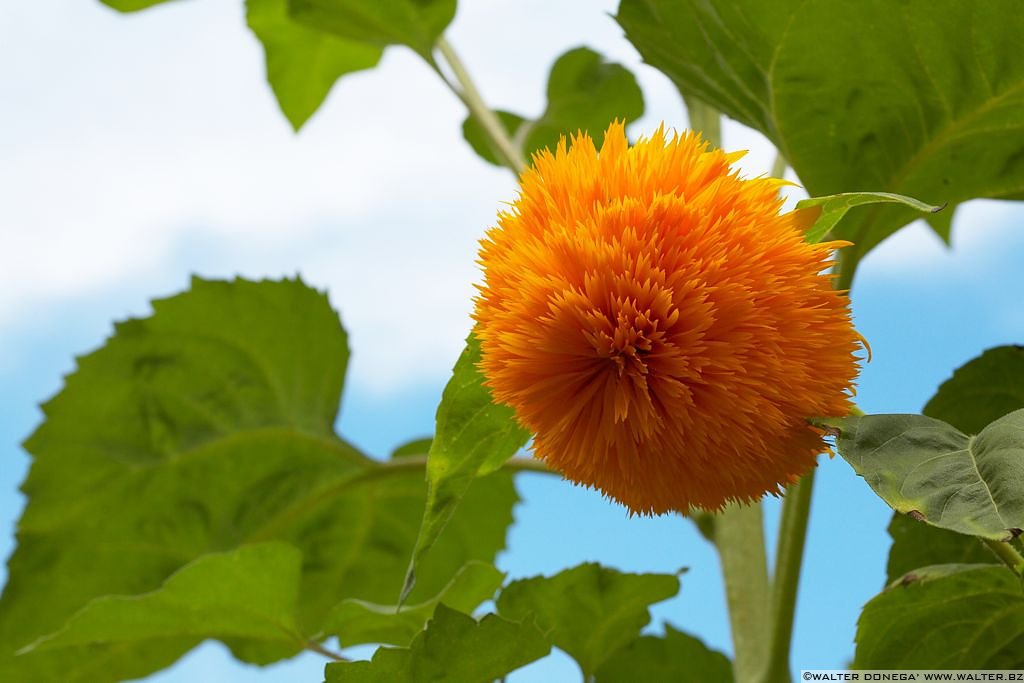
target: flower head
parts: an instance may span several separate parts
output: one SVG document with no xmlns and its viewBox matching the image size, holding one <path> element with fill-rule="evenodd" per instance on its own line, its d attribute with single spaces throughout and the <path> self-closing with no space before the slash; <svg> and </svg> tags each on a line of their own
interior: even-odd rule
<svg viewBox="0 0 1024 683">
<path fill-rule="evenodd" d="M 835 291 L 825 270 L 838 243 L 809 244 L 802 239 L 809 218 L 804 211 L 781 214 L 780 179 L 744 179 L 729 165 L 742 155 L 711 149 L 695 133 L 667 136 L 663 129 L 629 147 L 622 123 L 611 124 L 599 152 L 585 133 L 537 155 L 522 176 L 520 194 L 483 240 L 479 258 L 485 275 L 474 313 L 482 349 L 481 368 L 496 401 L 513 406 L 520 422 L 534 433 L 533 452 L 570 480 L 597 488 L 639 514 L 719 508 L 731 500 L 753 500 L 794 480 L 811 469 L 826 445 L 806 417 L 847 414 L 861 340 L 852 326 L 846 295 Z"/>
</svg>

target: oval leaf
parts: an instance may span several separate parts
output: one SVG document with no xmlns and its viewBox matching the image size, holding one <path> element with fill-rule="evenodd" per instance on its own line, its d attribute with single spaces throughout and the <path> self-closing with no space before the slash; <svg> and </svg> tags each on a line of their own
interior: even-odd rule
<svg viewBox="0 0 1024 683">
<path fill-rule="evenodd" d="M 335 83 L 342 75 L 374 67 L 378 62 L 384 49 L 380 46 L 343 39 L 331 34 L 317 31 L 296 22 L 288 15 L 287 0 L 246 0 L 246 17 L 248 25 L 264 47 L 267 79 L 283 112 L 296 131 L 315 113 Z"/>
<path fill-rule="evenodd" d="M 1015 410 L 1024 408 L 1024 346 L 1009 345 L 990 349 L 956 370 L 951 378 L 942 384 L 923 410 L 924 414 L 949 423 L 966 433 L 976 433 L 992 421 Z"/>
<path fill-rule="evenodd" d="M 422 522 L 399 602 L 404 603 L 415 583 L 418 566 L 444 529 L 468 488 L 476 477 L 496 470 L 527 442 L 530 434 L 519 425 L 511 408 L 493 403 L 490 392 L 484 384 L 485 380 L 477 366 L 481 357 L 479 341 L 471 333 L 443 393 L 436 415 L 436 434 L 431 443 L 427 463 L 427 500 Z"/>
<path fill-rule="evenodd" d="M 808 230 L 805 236 L 806 242 L 815 243 L 820 242 L 846 214 L 852 208 L 869 204 L 892 203 L 902 204 L 917 211 L 933 214 L 942 210 L 944 206 L 933 206 L 907 196 L 882 192 L 859 192 L 855 193 L 843 193 L 820 197 L 814 197 L 800 201 L 796 204 L 796 209 L 808 209 L 820 206 L 820 212 L 814 223 Z"/>
<path fill-rule="evenodd" d="M 976 436 L 970 437 L 941 421 L 921 415 L 878 415 L 822 420 L 820 424 L 839 428 L 838 450 L 879 496 L 896 510 L 938 527 L 995 540 L 1007 540 L 1020 534 L 1024 524 L 1024 498 L 1019 494 L 1024 488 L 1024 410 L 1018 410 L 991 423 Z"/>
<path fill-rule="evenodd" d="M 664 637 L 642 636 L 613 654 L 598 670 L 595 679 L 597 683 L 634 683 L 638 681 L 684 683 L 732 683 L 734 679 L 732 664 L 724 654 L 707 648 L 701 640 L 677 630 L 666 623 Z"/>
</svg>

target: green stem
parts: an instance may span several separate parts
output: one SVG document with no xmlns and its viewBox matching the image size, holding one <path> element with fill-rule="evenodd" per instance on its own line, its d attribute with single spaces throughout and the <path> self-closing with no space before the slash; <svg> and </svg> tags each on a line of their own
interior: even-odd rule
<svg viewBox="0 0 1024 683">
<path fill-rule="evenodd" d="M 1006 542 L 983 538 L 982 540 L 987 547 L 1005 564 L 1018 576 L 1024 576 L 1024 558 L 1013 546 Z"/>
<path fill-rule="evenodd" d="M 487 106 L 464 65 L 446 39 L 442 37 L 436 42 L 436 47 L 447 63 L 458 82 L 458 87 L 448 79 L 435 63 L 429 62 L 453 93 L 464 103 L 471 114 L 479 123 L 505 165 L 518 174 L 524 170 L 527 165 L 521 151 L 513 142 L 495 113 Z"/>
<path fill-rule="evenodd" d="M 770 591 L 768 578 L 761 502 L 746 505 L 731 504 L 714 519 L 714 539 L 720 558 L 725 584 L 734 651 L 734 678 L 737 683 L 749 683 L 757 681 L 765 660 L 765 637 L 768 632 Z"/>
<path fill-rule="evenodd" d="M 334 661 L 349 661 L 348 659 L 339 653 L 333 651 L 313 641 L 308 641 L 304 643 L 305 649 L 318 653 Z"/>
<path fill-rule="evenodd" d="M 700 132 L 702 137 L 716 147 L 721 147 L 721 115 L 716 109 L 693 97 L 684 95 L 684 101 L 691 129 Z"/>
<path fill-rule="evenodd" d="M 783 178 L 787 167 L 787 163 L 785 157 L 781 152 L 777 152 L 770 172 L 771 177 L 778 178 Z"/>
<path fill-rule="evenodd" d="M 772 584 L 771 632 L 766 665 L 764 683 L 776 683 L 790 680 L 789 657 L 798 588 L 814 481 L 815 470 L 811 472 L 789 488 L 784 497 L 776 559 L 776 566 Z"/>
</svg>

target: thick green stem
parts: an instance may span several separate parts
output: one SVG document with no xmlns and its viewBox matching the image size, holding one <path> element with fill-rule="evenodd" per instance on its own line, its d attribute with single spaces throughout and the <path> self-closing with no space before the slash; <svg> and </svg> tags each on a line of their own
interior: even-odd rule
<svg viewBox="0 0 1024 683">
<path fill-rule="evenodd" d="M 737 683 L 750 683 L 758 680 L 764 664 L 769 624 L 769 601 L 770 597 L 761 502 L 745 505 L 731 504 L 714 519 L 714 539 L 720 558 L 726 591 L 734 651 L 734 678 Z"/>
<path fill-rule="evenodd" d="M 521 173 L 527 165 L 521 151 L 514 143 L 495 113 L 487 106 L 464 65 L 447 41 L 442 37 L 436 43 L 437 49 L 447 63 L 458 82 L 458 86 L 452 83 L 435 64 L 431 64 L 449 87 L 463 102 L 471 114 L 477 121 L 495 148 L 503 163 L 517 174 Z"/>
<path fill-rule="evenodd" d="M 982 539 L 986 546 L 1005 564 L 1018 576 L 1024 576 L 1024 558 L 1013 546 L 1006 542 L 987 539 Z"/>
<path fill-rule="evenodd" d="M 790 680 L 789 657 L 798 588 L 814 481 L 815 470 L 808 474 L 786 491 L 783 503 L 776 559 L 776 566 L 772 585 L 771 633 L 764 676 L 764 683 L 780 683 Z"/>
</svg>

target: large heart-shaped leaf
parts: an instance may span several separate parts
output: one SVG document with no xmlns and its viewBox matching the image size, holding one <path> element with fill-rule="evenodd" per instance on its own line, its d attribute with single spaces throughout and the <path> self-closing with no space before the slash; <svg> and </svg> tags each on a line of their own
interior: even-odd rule
<svg viewBox="0 0 1024 683">
<path fill-rule="evenodd" d="M 371 460 L 336 436 L 334 430 L 348 353 L 345 334 L 325 296 L 297 280 L 216 282 L 196 279 L 188 293 L 155 302 L 153 317 L 123 322 L 103 348 L 82 358 L 62 391 L 43 408 L 47 420 L 25 444 L 35 459 L 23 488 L 29 501 L 18 527 L 18 546 L 9 563 L 9 580 L 0 599 L 0 679 L 32 683 L 96 683 L 140 677 L 169 664 L 200 640 L 194 637 L 153 639 L 137 647 L 111 646 L 30 653 L 14 659 L 14 651 L 62 627 L 68 618 L 94 598 L 109 595 L 135 595 L 157 590 L 171 574 L 201 556 L 256 542 L 282 540 L 301 550 L 303 559 L 296 613 L 297 628 L 308 638 L 320 633 L 331 608 L 346 597 L 387 603 L 402 582 L 425 504 L 423 471 Z M 473 483 L 438 543 L 438 552 L 421 566 L 419 600 L 435 595 L 468 560 L 491 561 L 502 546 L 515 497 L 509 475 L 497 473 Z M 269 662 L 295 653 L 297 646 L 234 638 L 227 640 L 237 656 L 251 662 Z"/>
<path fill-rule="evenodd" d="M 951 207 L 974 197 L 1017 198 L 1024 196 L 1024 52 L 1018 48 L 1024 35 L 1024 17 L 1016 1 L 905 0 L 896 4 L 887 0 L 737 0 L 729 2 L 694 0 L 622 0 L 616 17 L 645 60 L 665 73 L 685 95 L 695 96 L 741 122 L 760 130 L 778 146 L 812 197 L 855 191 L 892 192 Z M 917 212 L 893 203 L 852 214 L 836 228 L 835 236 L 855 243 L 844 255 L 852 263 L 895 230 L 917 217 Z"/>
<path fill-rule="evenodd" d="M 821 424 L 839 429 L 838 450 L 879 496 L 897 511 L 942 528 L 995 540 L 1007 540 L 1020 534 L 1024 524 L 1024 498 L 1019 494 L 1024 488 L 1024 410 L 1018 410 L 991 423 L 975 436 L 967 436 L 947 423 L 921 415 L 877 415 L 820 420 Z"/>
<path fill-rule="evenodd" d="M 916 570 L 871 600 L 865 607 L 858 622 L 854 669 L 1024 669 L 1024 589 L 1019 578 L 1002 566 L 982 565 L 941 565 Z"/>
</svg>

